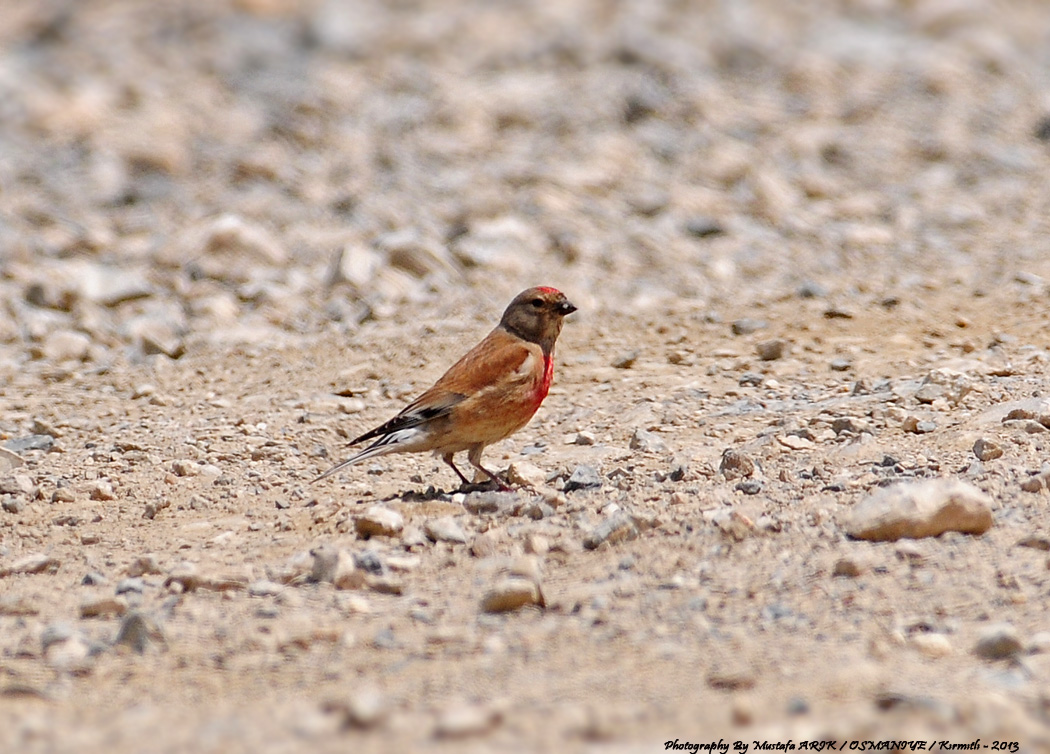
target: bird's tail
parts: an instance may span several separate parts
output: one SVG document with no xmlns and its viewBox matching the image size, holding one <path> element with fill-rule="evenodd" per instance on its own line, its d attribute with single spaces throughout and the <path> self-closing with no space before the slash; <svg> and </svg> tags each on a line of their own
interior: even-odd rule
<svg viewBox="0 0 1050 754">
<path fill-rule="evenodd" d="M 396 431 L 381 437 L 369 446 L 331 468 L 319 476 L 311 480 L 310 484 L 320 481 L 338 472 L 346 467 L 370 458 L 393 452 L 406 451 L 406 441 L 419 435 L 418 429 L 412 429 Z"/>
</svg>

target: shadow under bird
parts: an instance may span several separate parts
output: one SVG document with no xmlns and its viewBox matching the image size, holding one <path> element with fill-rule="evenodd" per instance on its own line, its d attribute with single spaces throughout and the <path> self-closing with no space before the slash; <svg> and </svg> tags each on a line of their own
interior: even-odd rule
<svg viewBox="0 0 1050 754">
<path fill-rule="evenodd" d="M 469 463 L 505 489 L 505 483 L 481 464 L 482 453 L 487 446 L 509 437 L 529 422 L 549 392 L 554 373 L 554 348 L 565 317 L 578 309 L 558 289 L 542 286 L 527 289 L 516 296 L 504 312 L 498 325 L 480 342 L 459 360 L 431 387 L 390 420 L 354 439 L 349 446 L 372 441 L 368 446 L 313 480 L 317 482 L 348 466 L 370 458 L 388 454 L 432 451 L 454 470 L 465 485 L 470 483 L 452 460 L 456 453 L 466 451 Z"/>
</svg>

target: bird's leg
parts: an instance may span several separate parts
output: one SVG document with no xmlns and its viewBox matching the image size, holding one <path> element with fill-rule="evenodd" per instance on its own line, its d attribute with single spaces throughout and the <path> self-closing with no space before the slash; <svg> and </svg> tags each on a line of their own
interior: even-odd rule
<svg viewBox="0 0 1050 754">
<path fill-rule="evenodd" d="M 501 491 L 510 491 L 511 487 L 501 478 L 481 465 L 481 456 L 484 449 L 484 445 L 475 445 L 468 451 L 468 460 L 475 469 L 479 470 L 489 477 L 492 481 L 496 483 Z"/>
<path fill-rule="evenodd" d="M 469 481 L 453 462 L 453 453 L 446 453 L 442 455 L 442 460 L 451 467 L 454 472 L 458 475 L 464 485 L 470 485 Z"/>
</svg>

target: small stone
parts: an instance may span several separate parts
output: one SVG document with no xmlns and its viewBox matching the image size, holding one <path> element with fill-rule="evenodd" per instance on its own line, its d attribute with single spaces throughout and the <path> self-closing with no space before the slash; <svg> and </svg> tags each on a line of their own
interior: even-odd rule
<svg viewBox="0 0 1050 754">
<path fill-rule="evenodd" d="M 163 639 L 158 627 L 142 613 L 135 611 L 126 614 L 114 640 L 115 645 L 128 647 L 139 654 L 143 654 L 151 641 L 157 641 Z"/>
<path fill-rule="evenodd" d="M 832 572 L 832 577 L 857 578 L 863 574 L 865 569 L 862 563 L 855 558 L 845 557 L 841 557 L 835 563 Z"/>
<path fill-rule="evenodd" d="M 91 348 L 91 339 L 83 333 L 69 330 L 57 330 L 49 335 L 45 339 L 42 350 L 43 357 L 53 363 L 60 363 L 72 361 L 83 361 L 88 359 Z"/>
<path fill-rule="evenodd" d="M 723 669 L 715 670 L 708 674 L 707 679 L 708 686 L 716 690 L 729 691 L 737 691 L 750 689 L 755 686 L 756 679 L 752 670 L 748 668 L 739 668 L 735 669 Z"/>
<path fill-rule="evenodd" d="M 389 713 L 389 706 L 385 697 L 374 688 L 366 688 L 357 691 L 349 698 L 343 708 L 345 727 L 361 730 L 367 730 L 375 728 L 382 724 Z"/>
<path fill-rule="evenodd" d="M 37 488 L 31 477 L 25 474 L 14 474 L 0 480 L 0 494 L 4 494 L 28 496 L 34 496 L 36 492 Z"/>
<path fill-rule="evenodd" d="M 1027 478 L 1021 482 L 1020 486 L 1023 491 L 1033 493 L 1037 493 L 1046 488 L 1046 481 L 1042 474 L 1036 474 Z"/>
<path fill-rule="evenodd" d="M 707 238 L 720 235 L 725 232 L 724 228 L 718 222 L 712 218 L 704 216 L 698 216 L 688 220 L 685 225 L 685 231 L 690 235 L 696 238 Z"/>
<path fill-rule="evenodd" d="M 829 364 L 829 368 L 833 371 L 845 372 L 852 368 L 852 362 L 849 358 L 840 357 L 832 360 Z"/>
<path fill-rule="evenodd" d="M 981 634 L 973 650 L 974 654 L 984 659 L 995 660 L 1008 659 L 1017 655 L 1024 649 L 1016 629 L 1009 623 L 999 623 L 987 627 Z"/>
<path fill-rule="evenodd" d="M 937 426 L 935 422 L 928 420 L 923 420 L 918 417 L 913 415 L 909 415 L 904 418 L 901 425 L 903 431 L 908 433 L 919 434 L 923 434 L 935 431 Z"/>
<path fill-rule="evenodd" d="M 1050 551 L 1050 537 L 1039 535 L 1028 535 L 1016 542 L 1017 546 L 1026 547 L 1043 551 Z"/>
<path fill-rule="evenodd" d="M 524 549 L 526 553 L 534 554 L 542 556 L 547 554 L 550 549 L 550 543 L 547 537 L 539 534 L 531 533 L 525 536 Z"/>
<path fill-rule="evenodd" d="M 511 485 L 527 486 L 535 488 L 543 485 L 546 480 L 546 473 L 542 469 L 535 465 L 524 461 L 518 461 L 510 464 L 507 471 L 507 480 Z"/>
<path fill-rule="evenodd" d="M 68 487 L 57 488 L 52 494 L 51 499 L 51 503 L 68 503 L 75 502 L 76 496 L 72 488 Z"/>
<path fill-rule="evenodd" d="M 21 513 L 25 509 L 26 505 L 25 501 L 21 498 L 5 495 L 0 505 L 5 512 L 16 514 Z"/>
<path fill-rule="evenodd" d="M 21 558 L 8 567 L 0 567 L 0 577 L 21 574 L 36 574 L 45 573 L 54 574 L 59 569 L 61 562 L 57 559 L 42 553 L 35 553 Z"/>
<path fill-rule="evenodd" d="M 111 484 L 107 481 L 103 480 L 98 480 L 90 488 L 89 496 L 91 500 L 102 501 L 110 501 L 116 499 L 116 495 Z"/>
<path fill-rule="evenodd" d="M 23 453 L 27 451 L 36 450 L 49 451 L 54 445 L 55 435 L 47 433 L 36 433 L 10 440 L 5 443 L 5 448 L 14 453 Z"/>
<path fill-rule="evenodd" d="M 636 362 L 639 356 L 639 350 L 632 350 L 616 357 L 611 364 L 614 368 L 623 369 L 630 369 Z"/>
<path fill-rule="evenodd" d="M 939 658 L 948 656 L 953 653 L 953 648 L 948 637 L 940 633 L 917 633 L 910 638 L 911 644 L 922 654 L 932 658 Z"/>
<path fill-rule="evenodd" d="M 355 520 L 355 527 L 358 535 L 366 539 L 373 536 L 395 537 L 400 535 L 404 528 L 404 518 L 399 512 L 381 505 L 372 505 L 364 513 Z"/>
<path fill-rule="evenodd" d="M 337 589 L 356 589 L 362 587 L 365 582 L 366 573 L 356 567 L 355 560 L 350 552 L 332 545 L 323 545 L 310 551 L 313 558 L 313 562 L 310 576 L 313 581 L 331 583 Z"/>
<path fill-rule="evenodd" d="M 456 544 L 465 544 L 468 538 L 460 525 L 454 518 L 448 516 L 435 519 L 431 519 L 426 522 L 424 526 L 424 532 L 429 539 L 435 542 L 448 542 Z"/>
<path fill-rule="evenodd" d="M 122 579 L 118 582 L 115 588 L 116 595 L 127 594 L 142 594 L 145 587 L 145 581 L 140 577 L 131 577 Z"/>
<path fill-rule="evenodd" d="M 751 458 L 741 451 L 731 448 L 727 448 L 723 452 L 719 467 L 719 471 L 728 482 L 743 477 L 749 477 L 753 475 L 755 471 L 755 465 Z"/>
<path fill-rule="evenodd" d="M 973 449 L 973 453 L 980 461 L 985 462 L 1002 457 L 1004 452 L 1000 446 L 994 442 L 980 437 L 974 444 Z"/>
<path fill-rule="evenodd" d="M 584 538 L 583 545 L 586 549 L 594 550 L 604 543 L 614 544 L 618 542 L 637 538 L 639 531 L 638 527 L 631 516 L 621 512 L 614 514 L 600 524 Z"/>
<path fill-rule="evenodd" d="M 756 353 L 761 360 L 766 361 L 772 361 L 782 359 L 790 350 L 790 344 L 786 341 L 781 339 L 760 342 L 756 346 Z"/>
<path fill-rule="evenodd" d="M 482 600 L 481 608 L 484 612 L 497 613 L 514 611 L 526 606 L 533 605 L 545 608 L 545 602 L 539 584 L 530 579 L 519 576 L 508 576 L 498 581 Z"/>
<path fill-rule="evenodd" d="M 902 538 L 919 538 L 937 536 L 948 531 L 957 531 L 970 534 L 982 534 L 993 525 L 990 498 L 980 490 L 964 482 L 948 479 L 935 479 L 917 483 L 903 483 L 880 489 L 856 505 L 846 529 L 850 537 L 875 541 L 892 541 Z"/>
<path fill-rule="evenodd" d="M 588 465 L 578 465 L 574 470 L 565 484 L 564 489 L 565 492 L 571 492 L 577 490 L 598 488 L 602 486 L 602 481 L 597 470 L 593 467 Z"/>
<path fill-rule="evenodd" d="M 195 462 L 185 459 L 178 459 L 171 462 L 171 468 L 174 474 L 179 477 L 185 477 L 196 476 L 199 472 L 199 466 Z"/>
<path fill-rule="evenodd" d="M 111 597 L 107 596 L 97 598 L 89 599 L 81 603 L 80 608 L 80 618 L 88 618 L 122 616 L 127 612 L 128 604 L 126 600 L 119 596 Z"/>
<path fill-rule="evenodd" d="M 577 432 L 571 444 L 579 446 L 594 446 L 597 440 L 595 433 L 586 431 Z"/>
<path fill-rule="evenodd" d="M 741 375 L 738 381 L 738 384 L 743 387 L 757 387 L 761 386 L 764 380 L 763 376 L 758 373 L 749 371 Z"/>
<path fill-rule="evenodd" d="M 723 509 L 718 511 L 711 517 L 711 521 L 724 537 L 739 542 L 757 533 L 757 527 L 748 517 L 735 510 L 727 510 Z"/>
<path fill-rule="evenodd" d="M 476 704 L 457 706 L 446 710 L 439 715 L 434 731 L 434 736 L 441 739 L 459 739 L 484 735 L 497 725 L 501 716 L 494 710 Z"/>
<path fill-rule="evenodd" d="M 764 320 L 748 318 L 745 318 L 736 320 L 731 323 L 731 328 L 732 334 L 738 336 L 751 334 L 767 327 L 768 323 Z"/>
<path fill-rule="evenodd" d="M 824 298 L 828 295 L 828 291 L 826 287 L 815 281 L 808 280 L 801 283 L 796 292 L 799 297 L 805 299 L 820 298 Z"/>
<path fill-rule="evenodd" d="M 520 496 L 515 492 L 477 491 L 468 493 L 463 499 L 463 507 L 470 513 L 475 514 L 496 513 L 511 508 L 516 502 L 520 501 Z"/>
<path fill-rule="evenodd" d="M 135 387 L 131 395 L 132 399 L 135 399 L 152 396 L 156 393 L 156 388 L 153 384 L 145 383 Z"/>
<path fill-rule="evenodd" d="M 794 434 L 778 434 L 775 439 L 779 444 L 789 449 L 798 451 L 812 449 L 815 444 L 811 439 Z"/>
<path fill-rule="evenodd" d="M 651 452 L 663 453 L 668 451 L 666 442 L 657 434 L 643 429 L 635 429 L 629 444 L 630 449 Z"/>
<path fill-rule="evenodd" d="M 763 490 L 763 484 L 760 480 L 751 478 L 753 479 L 745 479 L 737 483 L 734 488 L 746 495 L 757 495 Z"/>
<path fill-rule="evenodd" d="M 502 536 L 499 529 L 490 529 L 477 535 L 471 545 L 471 552 L 474 557 L 481 558 L 485 558 L 495 555 L 498 551 Z"/>
<path fill-rule="evenodd" d="M 0 473 L 7 472 L 24 465 L 25 461 L 15 452 L 5 447 L 0 449 Z"/>
<path fill-rule="evenodd" d="M 129 566 L 127 570 L 127 575 L 132 578 L 146 575 L 159 574 L 163 572 L 158 563 L 156 556 L 152 554 L 148 554 L 136 558 Z"/>
</svg>

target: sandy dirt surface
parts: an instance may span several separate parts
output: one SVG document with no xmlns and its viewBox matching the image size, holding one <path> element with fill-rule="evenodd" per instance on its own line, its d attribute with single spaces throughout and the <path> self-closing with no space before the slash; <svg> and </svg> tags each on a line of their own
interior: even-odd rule
<svg viewBox="0 0 1050 754">
<path fill-rule="evenodd" d="M 1050 5 L 952 0 L 565 2 L 4 0 L 0 9 L 0 751 L 24 752 L 665 751 L 665 743 L 758 742 L 923 740 L 1031 752 L 1050 750 L 1050 399 L 1047 395 L 1050 244 Z M 560 338 L 555 387 L 529 427 L 486 452 L 487 464 L 519 481 L 511 492 L 459 488 L 450 469 L 428 455 L 377 458 L 313 485 L 308 481 L 346 455 L 346 441 L 392 416 L 491 328 L 513 294 L 534 283 L 558 286 L 578 307 Z"/>
</svg>

